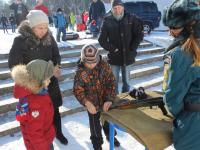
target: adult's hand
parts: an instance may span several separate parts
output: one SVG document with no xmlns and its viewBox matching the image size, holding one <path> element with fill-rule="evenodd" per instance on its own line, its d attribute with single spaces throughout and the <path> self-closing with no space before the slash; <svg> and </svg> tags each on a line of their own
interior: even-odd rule
<svg viewBox="0 0 200 150">
<path fill-rule="evenodd" d="M 54 69 L 54 75 L 56 78 L 60 77 L 61 73 L 61 69 L 60 69 L 59 65 L 56 65 Z"/>
<path fill-rule="evenodd" d="M 90 101 L 86 101 L 85 105 L 88 111 L 92 114 L 96 114 L 97 112 L 95 107 Z"/>
</svg>

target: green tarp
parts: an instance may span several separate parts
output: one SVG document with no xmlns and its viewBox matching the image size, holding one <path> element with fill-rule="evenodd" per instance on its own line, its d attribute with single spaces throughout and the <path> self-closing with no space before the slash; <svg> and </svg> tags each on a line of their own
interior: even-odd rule
<svg viewBox="0 0 200 150">
<path fill-rule="evenodd" d="M 101 120 L 103 123 L 106 119 L 109 123 L 110 122 L 114 123 L 125 129 L 125 131 L 131 135 L 135 138 L 142 144 L 148 148 L 148 150 L 162 150 L 172 144 L 172 119 L 168 117 L 164 116 L 159 108 L 155 107 L 153 107 L 153 109 L 146 107 L 145 108 L 133 109 L 128 109 L 124 110 L 114 109 L 110 111 L 106 112 L 103 112 L 101 116 Z M 133 99 L 131 97 L 127 96 L 126 92 L 125 94 L 123 94 L 119 95 L 119 99 L 117 99 L 117 101 L 125 97 L 131 99 Z M 161 96 L 154 92 L 148 92 L 147 91 L 148 95 L 159 96 Z"/>
</svg>

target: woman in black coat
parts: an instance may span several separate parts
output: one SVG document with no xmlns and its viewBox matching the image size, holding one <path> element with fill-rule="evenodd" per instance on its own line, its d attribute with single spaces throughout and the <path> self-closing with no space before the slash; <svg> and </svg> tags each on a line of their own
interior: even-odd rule
<svg viewBox="0 0 200 150">
<path fill-rule="evenodd" d="M 51 60 L 54 64 L 55 68 L 54 75 L 51 79 L 51 82 L 48 88 L 49 94 L 53 103 L 54 107 L 54 123 L 56 131 L 56 135 L 57 139 L 59 139 L 61 143 L 66 144 L 68 143 L 67 139 L 63 136 L 62 132 L 61 123 L 61 119 L 59 111 L 59 106 L 63 105 L 62 104 L 62 98 L 61 94 L 57 77 L 60 75 L 60 67 L 61 59 L 57 45 L 51 33 L 48 28 L 48 23 L 49 23 L 47 15 L 40 10 L 31 10 L 27 16 L 28 20 L 26 20 L 20 24 L 18 32 L 21 34 L 15 38 L 11 49 L 9 54 L 9 58 L 8 63 L 10 68 L 18 64 L 27 64 L 31 61 L 35 59 L 42 59 L 46 61 L 47 61 Z"/>
</svg>

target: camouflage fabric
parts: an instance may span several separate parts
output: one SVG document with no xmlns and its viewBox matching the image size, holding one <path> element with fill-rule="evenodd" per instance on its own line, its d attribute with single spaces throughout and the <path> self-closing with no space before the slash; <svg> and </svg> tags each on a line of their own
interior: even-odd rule
<svg viewBox="0 0 200 150">
<path fill-rule="evenodd" d="M 115 82 L 115 78 L 109 65 L 100 58 L 100 60 L 98 64 L 97 64 L 95 68 L 91 69 L 86 68 L 83 63 L 78 64 L 78 68 L 74 79 L 74 83 L 73 92 L 78 101 L 83 105 L 85 105 L 85 102 L 88 101 L 92 102 L 97 109 L 101 106 L 102 106 L 105 101 L 113 101 L 113 98 L 114 100 L 116 96 L 115 87 L 116 89 Z"/>
<path fill-rule="evenodd" d="M 176 0 L 164 11 L 163 20 L 164 25 L 171 27 L 183 27 L 189 23 L 194 20 L 200 20 L 200 10 L 199 1 L 197 0 Z"/>
</svg>

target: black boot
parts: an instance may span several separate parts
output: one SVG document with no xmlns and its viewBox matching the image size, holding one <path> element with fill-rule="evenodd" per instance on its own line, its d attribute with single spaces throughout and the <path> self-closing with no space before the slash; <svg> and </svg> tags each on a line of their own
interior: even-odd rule
<svg viewBox="0 0 200 150">
<path fill-rule="evenodd" d="M 59 111 L 59 109 L 58 108 L 54 108 L 54 125 L 56 132 L 56 137 L 62 144 L 67 145 L 68 143 L 68 142 L 67 138 L 63 135 L 62 131 L 61 122 L 61 117 Z"/>
<path fill-rule="evenodd" d="M 62 144 L 67 145 L 68 143 L 68 141 L 66 137 L 62 134 L 57 134 L 56 137 Z"/>
<path fill-rule="evenodd" d="M 114 137 L 114 145 L 115 147 L 119 147 L 120 146 L 120 142 L 118 141 L 116 137 Z M 107 141 L 109 141 L 109 137 L 106 137 Z"/>
<path fill-rule="evenodd" d="M 98 147 L 100 148 L 94 149 L 95 150 L 103 150 L 102 147 Z"/>
</svg>

